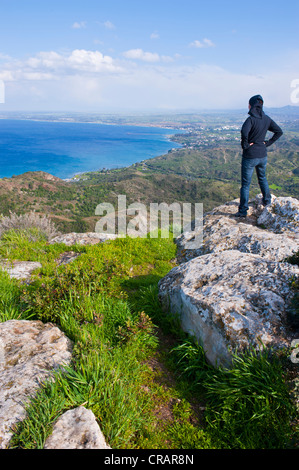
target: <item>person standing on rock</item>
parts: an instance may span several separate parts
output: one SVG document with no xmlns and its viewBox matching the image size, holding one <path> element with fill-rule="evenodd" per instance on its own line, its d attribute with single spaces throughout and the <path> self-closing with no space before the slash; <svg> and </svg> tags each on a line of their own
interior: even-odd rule
<svg viewBox="0 0 299 470">
<path fill-rule="evenodd" d="M 245 218 L 248 210 L 249 191 L 254 168 L 256 171 L 258 181 L 263 197 L 262 202 L 264 206 L 271 204 L 271 196 L 269 187 L 266 176 L 267 154 L 267 148 L 283 135 L 283 130 L 268 116 L 263 112 L 263 99 L 261 95 L 255 95 L 249 99 L 249 116 L 244 123 L 241 129 L 241 146 L 243 150 L 241 172 L 241 184 L 239 209 L 235 216 Z M 273 136 L 268 140 L 264 140 L 268 131 L 272 132 Z"/>
</svg>

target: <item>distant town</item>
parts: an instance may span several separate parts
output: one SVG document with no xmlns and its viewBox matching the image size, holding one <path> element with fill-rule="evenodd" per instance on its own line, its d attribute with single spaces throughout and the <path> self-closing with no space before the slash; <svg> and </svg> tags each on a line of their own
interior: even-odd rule
<svg viewBox="0 0 299 470">
<path fill-rule="evenodd" d="M 242 124 L 247 116 L 247 109 L 242 110 L 222 110 L 179 113 L 159 114 L 137 114 L 127 115 L 107 114 L 80 112 L 75 113 L 73 112 L 8 112 L 0 114 L 0 119 L 9 119 L 30 120 L 73 123 L 77 122 L 98 124 L 155 127 L 181 131 L 178 134 L 170 136 L 170 140 L 180 143 L 185 148 L 198 150 L 197 149 L 204 148 L 219 144 L 232 144 L 240 142 L 240 131 Z M 294 130 L 298 131 L 299 115 L 299 106 L 286 106 L 282 108 L 265 109 L 265 112 L 269 114 L 279 123 L 284 124 L 289 128 L 295 126 Z M 179 149 L 173 149 L 168 152 L 175 152 Z"/>
</svg>

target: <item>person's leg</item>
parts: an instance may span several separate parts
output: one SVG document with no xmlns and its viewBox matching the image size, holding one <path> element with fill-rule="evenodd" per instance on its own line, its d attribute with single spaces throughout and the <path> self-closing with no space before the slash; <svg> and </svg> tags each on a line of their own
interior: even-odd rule
<svg viewBox="0 0 299 470">
<path fill-rule="evenodd" d="M 239 214 L 245 216 L 247 215 L 248 208 L 249 192 L 252 176 L 256 162 L 255 159 L 243 158 L 242 157 L 241 176 L 241 186 L 240 195 Z"/>
<path fill-rule="evenodd" d="M 266 157 L 262 159 L 256 167 L 256 172 L 259 184 L 263 197 L 263 205 L 267 205 L 271 203 L 271 196 L 269 186 L 267 181 L 266 174 L 267 157 Z"/>
</svg>

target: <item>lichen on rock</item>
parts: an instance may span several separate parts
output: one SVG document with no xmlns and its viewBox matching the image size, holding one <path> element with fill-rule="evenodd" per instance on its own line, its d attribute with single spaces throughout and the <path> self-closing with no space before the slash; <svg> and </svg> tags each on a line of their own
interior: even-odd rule
<svg viewBox="0 0 299 470">
<path fill-rule="evenodd" d="M 16 320 L 10 320 L 0 324 L 0 449 L 6 448 L 12 436 L 12 426 L 26 417 L 25 407 L 28 402 L 35 394 L 42 383 L 51 378 L 53 371 L 70 363 L 72 355 L 72 343 L 57 327 L 50 323 L 44 324 L 40 321 Z"/>
<path fill-rule="evenodd" d="M 203 347 L 209 362 L 216 366 L 221 365 L 229 366 L 234 352 L 243 351 L 251 347 L 259 348 L 263 345 L 274 348 L 284 348 L 290 346 L 294 333 L 288 322 L 288 313 L 292 308 L 291 302 L 293 293 L 290 284 L 290 278 L 299 276 L 299 268 L 285 261 L 286 257 L 299 250 L 298 233 L 294 229 L 299 211 L 299 202 L 291 198 L 273 198 L 274 203 L 285 216 L 283 233 L 276 233 L 277 224 L 274 231 L 262 229 L 257 225 L 265 210 L 269 212 L 269 207 L 261 208 L 260 197 L 251 202 L 249 216 L 244 223 L 233 216 L 236 211 L 237 201 L 232 201 L 204 215 L 202 246 L 191 250 L 186 249 L 187 243 L 195 234 L 191 232 L 182 234 L 176 240 L 178 247 L 178 260 L 181 264 L 170 271 L 159 283 L 159 297 L 166 310 L 179 315 L 182 328 L 196 338 Z M 287 217 L 291 206 L 292 218 L 289 224 Z"/>
<path fill-rule="evenodd" d="M 47 439 L 44 446 L 44 449 L 109 449 L 102 432 L 96 421 L 94 414 L 83 406 L 78 407 L 67 411 L 60 417 L 54 425 L 52 433 Z"/>
</svg>

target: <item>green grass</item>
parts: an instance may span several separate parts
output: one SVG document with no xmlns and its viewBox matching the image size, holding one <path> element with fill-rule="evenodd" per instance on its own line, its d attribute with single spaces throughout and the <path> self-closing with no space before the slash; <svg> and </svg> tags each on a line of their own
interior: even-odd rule
<svg viewBox="0 0 299 470">
<path fill-rule="evenodd" d="M 273 183 L 274 184 L 269 185 L 270 189 L 277 190 L 282 190 L 282 187 L 277 185 Z"/>
<path fill-rule="evenodd" d="M 205 416 L 211 439 L 217 447 L 222 448 L 254 449 L 291 448 L 296 445 L 296 437 L 298 440 L 298 428 L 293 427 L 289 424 L 297 416 L 294 404 L 290 399 L 287 381 L 288 372 L 285 367 L 285 362 L 271 351 L 264 349 L 260 352 L 250 350 L 233 357 L 233 363 L 230 369 L 221 368 L 215 369 L 207 364 L 201 348 L 189 339 L 173 349 L 176 365 L 184 376 L 192 383 L 191 388 L 193 395 L 204 395 L 207 403 Z"/>
<path fill-rule="evenodd" d="M 258 354 L 252 351 L 234 359 L 233 368 L 229 370 L 222 370 L 215 374 L 209 374 L 209 378 L 205 385 L 209 404 L 207 418 L 217 437 L 228 446 L 235 448 L 284 448 L 291 445 L 292 439 L 292 433 L 289 424 L 294 412 L 288 397 L 288 390 L 285 384 L 283 369 L 278 359 L 274 357 L 270 358 L 268 350 Z"/>
<path fill-rule="evenodd" d="M 10 278 L 8 274 L 0 268 L 0 322 L 15 319 L 26 319 L 30 317 L 26 309 L 22 308 L 21 301 L 21 290 L 18 282 Z"/>
<path fill-rule="evenodd" d="M 201 347 L 197 345 L 181 331 L 178 320 L 163 311 L 158 300 L 158 282 L 174 265 L 176 249 L 172 239 L 158 238 L 119 239 L 94 246 L 80 246 L 50 245 L 35 232 L 8 232 L 0 241 L 0 256 L 9 259 L 28 259 L 42 262 L 42 267 L 32 277 L 31 284 L 21 284 L 0 270 L 0 322 L 12 319 L 36 319 L 57 324 L 73 342 L 73 361 L 65 370 L 56 372 L 54 381 L 45 384 L 27 406 L 27 418 L 15 427 L 10 447 L 30 449 L 43 447 L 56 419 L 65 411 L 82 404 L 93 411 L 107 441 L 112 448 L 183 449 L 240 448 L 285 448 L 293 446 L 294 430 L 290 423 L 293 418 L 293 410 L 287 386 L 286 372 L 279 358 L 268 354 L 255 355 L 251 353 L 236 358 L 232 370 L 215 369 L 207 364 Z M 69 265 L 57 266 L 55 260 L 63 251 L 79 251 L 80 255 Z M 151 367 L 152 361 L 156 361 L 157 367 Z"/>
</svg>

